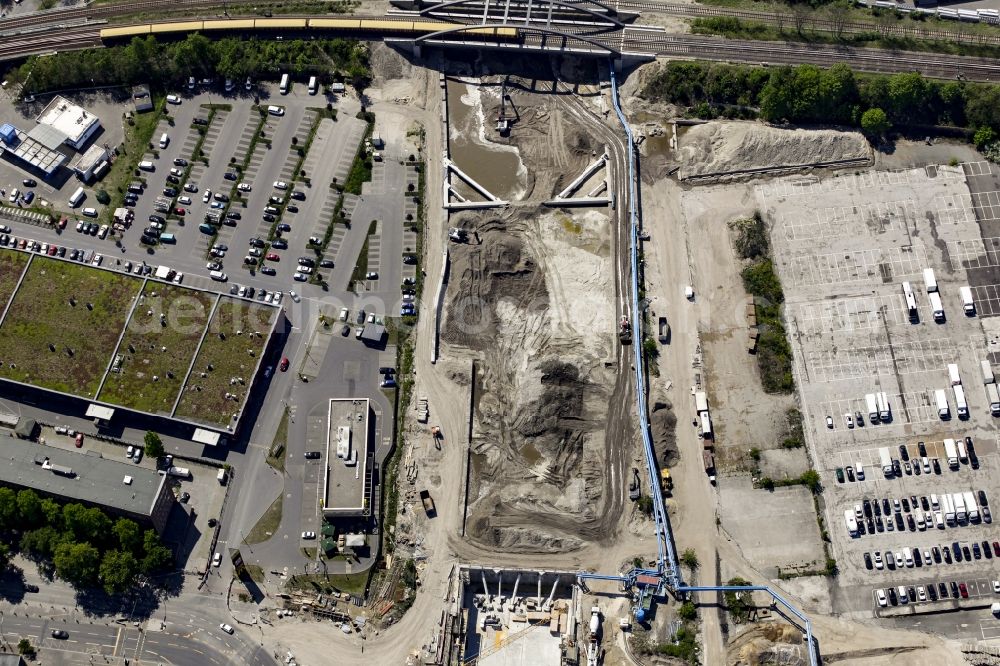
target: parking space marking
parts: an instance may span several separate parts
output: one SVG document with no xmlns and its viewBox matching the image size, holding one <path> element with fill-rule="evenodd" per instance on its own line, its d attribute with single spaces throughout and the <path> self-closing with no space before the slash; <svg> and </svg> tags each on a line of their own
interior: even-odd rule
<svg viewBox="0 0 1000 666">
<path fill-rule="evenodd" d="M 836 237 L 846 234 L 854 235 L 880 233 L 905 228 L 906 220 L 916 215 L 916 206 L 911 198 L 903 201 L 879 202 L 860 205 L 826 207 L 810 210 L 811 217 L 804 219 L 798 215 L 781 218 L 779 225 L 784 231 L 786 240 L 790 242 L 800 242 Z"/>
<path fill-rule="evenodd" d="M 936 405 L 932 404 L 930 395 L 923 391 L 901 394 L 889 393 L 888 398 L 893 412 L 893 420 L 888 423 L 869 424 L 861 428 L 854 428 L 856 433 L 871 432 L 873 436 L 884 436 L 884 431 L 890 428 L 904 427 L 908 425 L 935 422 L 939 421 Z M 834 428 L 825 430 L 830 434 L 847 429 L 843 418 L 836 416 L 859 411 L 866 415 L 867 409 L 863 399 L 864 389 L 860 386 L 857 390 L 860 397 L 852 399 L 829 400 L 819 403 L 820 413 L 834 415 Z"/>
<path fill-rule="evenodd" d="M 944 338 L 893 344 L 890 351 L 889 345 L 869 346 L 851 346 L 846 349 L 829 350 L 813 349 L 804 355 L 810 371 L 810 383 L 832 382 L 876 375 L 911 374 L 926 372 L 938 372 L 956 357 L 956 351 L 951 341 Z"/>
<path fill-rule="evenodd" d="M 954 240 L 947 243 L 948 251 L 954 265 L 962 266 L 968 269 L 984 268 L 1000 266 L 1000 237 L 985 237 L 963 240 Z"/>
<path fill-rule="evenodd" d="M 816 177 L 807 177 L 796 180 L 788 179 L 760 185 L 755 188 L 759 197 L 766 201 L 767 197 L 813 196 L 835 192 L 847 192 L 886 186 L 922 182 L 932 170 L 937 178 L 943 180 L 964 179 L 965 175 L 987 175 L 981 172 L 990 170 L 987 162 L 978 161 L 960 164 L 958 168 L 929 165 L 923 169 L 889 170 L 870 170 L 857 173 L 841 174 L 833 178 L 825 178 L 821 180 Z"/>
<path fill-rule="evenodd" d="M 792 270 L 797 274 L 800 286 L 817 285 L 833 285 L 872 281 L 881 283 L 887 279 L 899 279 L 909 276 L 919 276 L 927 263 L 924 251 L 920 246 L 904 246 L 884 249 L 876 248 L 843 252 L 793 257 L 790 262 Z"/>
<path fill-rule="evenodd" d="M 869 330 L 882 327 L 883 322 L 893 325 L 900 325 L 908 322 L 904 298 L 902 293 L 889 295 L 846 297 L 821 301 L 810 301 L 796 305 L 795 320 L 800 331 L 810 334 L 829 332 L 850 333 Z"/>
</svg>

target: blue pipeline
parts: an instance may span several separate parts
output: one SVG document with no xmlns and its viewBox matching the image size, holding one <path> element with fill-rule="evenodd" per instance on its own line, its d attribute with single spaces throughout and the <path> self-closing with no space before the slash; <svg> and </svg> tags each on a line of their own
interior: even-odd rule
<svg viewBox="0 0 1000 666">
<path fill-rule="evenodd" d="M 811 666 L 819 666 L 819 656 L 813 639 L 811 621 L 800 611 L 768 586 L 681 586 L 669 519 L 663 502 L 657 474 L 658 470 L 649 427 L 641 350 L 641 344 L 634 342 L 635 386 L 639 418 L 653 503 L 658 550 L 658 572 L 648 572 L 654 575 L 665 575 L 677 593 L 697 592 L 764 591 L 805 624 Z M 633 135 L 619 104 L 617 84 L 612 62 L 610 68 L 610 77 L 614 110 L 628 140 L 628 170 L 629 192 L 628 208 L 630 225 L 632 328 L 634 337 L 638 339 L 642 322 L 638 302 L 638 224 L 636 181 L 634 169 L 635 155 Z M 623 580 L 621 576 L 608 576 L 608 580 Z M 633 580 L 637 572 L 633 571 L 627 576 Z M 586 576 L 596 578 L 596 574 Z"/>
<path fill-rule="evenodd" d="M 639 220 L 636 208 L 637 202 L 635 168 L 635 151 L 633 135 L 619 104 L 617 85 L 612 62 L 610 69 L 610 78 L 612 89 L 612 100 L 616 115 L 627 136 L 628 150 L 628 171 L 629 193 L 628 210 L 630 222 L 631 296 L 631 313 L 632 319 L 636 398 L 651 492 L 658 550 L 658 565 L 661 575 L 666 575 L 673 587 L 681 584 L 669 521 L 658 480 L 658 473 L 647 412 L 645 381 L 643 371 L 642 346 L 639 339 L 642 321 L 638 300 L 638 232 Z"/>
</svg>

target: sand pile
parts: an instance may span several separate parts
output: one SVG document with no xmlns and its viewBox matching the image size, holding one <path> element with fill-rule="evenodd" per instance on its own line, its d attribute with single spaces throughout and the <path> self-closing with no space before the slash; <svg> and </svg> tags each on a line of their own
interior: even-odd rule
<svg viewBox="0 0 1000 666">
<path fill-rule="evenodd" d="M 872 162 L 872 153 L 867 141 L 860 133 L 823 130 L 784 129 L 753 122 L 711 122 L 685 129 L 679 140 L 680 148 L 678 152 L 682 166 L 679 173 L 681 179 L 718 175 L 752 173 L 757 171 L 801 168 L 816 165 L 827 165 L 847 160 L 857 160 L 859 164 Z"/>
</svg>

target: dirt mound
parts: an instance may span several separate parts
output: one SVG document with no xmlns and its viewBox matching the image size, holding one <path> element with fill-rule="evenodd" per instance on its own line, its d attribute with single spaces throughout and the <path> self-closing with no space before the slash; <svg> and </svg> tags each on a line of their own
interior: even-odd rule
<svg viewBox="0 0 1000 666">
<path fill-rule="evenodd" d="M 732 642 L 727 663 L 736 666 L 762 666 L 766 664 L 780 664 L 788 666 L 804 665 L 809 663 L 807 649 L 803 643 L 801 631 L 787 624 L 781 623 L 769 623 L 756 626 L 742 633 Z"/>
<path fill-rule="evenodd" d="M 872 161 L 872 151 L 861 133 L 827 130 L 783 129 L 752 122 L 710 122 L 685 129 L 679 140 L 679 155 L 682 166 L 679 173 L 681 179 L 710 175 L 737 174 L 766 169 L 786 169 L 847 160 Z"/>
<path fill-rule="evenodd" d="M 650 412 L 650 423 L 654 446 L 657 457 L 661 464 L 670 467 L 675 466 L 679 459 L 679 453 L 676 438 L 676 430 L 677 420 L 670 402 L 655 401 L 652 405 Z"/>
<path fill-rule="evenodd" d="M 497 308 L 501 300 L 511 299 L 515 307 L 543 309 L 549 304 L 543 275 L 539 270 L 536 262 L 519 237 L 510 233 L 517 230 L 501 220 L 493 220 L 480 225 L 478 235 L 481 243 L 456 246 L 452 250 L 451 278 L 448 286 L 447 309 L 442 332 L 442 341 L 480 350 L 492 345 L 499 332 Z"/>
<path fill-rule="evenodd" d="M 606 418 L 615 372 L 604 365 L 613 349 L 614 312 L 610 304 L 607 220 L 585 213 L 575 216 L 515 208 L 499 217 L 494 213 L 481 213 L 481 222 L 465 214 L 457 221 L 472 231 L 469 244 L 452 245 L 452 262 L 441 339 L 448 348 L 473 350 L 476 362 L 472 471 L 470 476 L 467 535 L 475 544 L 517 552 L 564 552 L 609 536 L 607 502 L 603 490 L 607 481 Z"/>
</svg>

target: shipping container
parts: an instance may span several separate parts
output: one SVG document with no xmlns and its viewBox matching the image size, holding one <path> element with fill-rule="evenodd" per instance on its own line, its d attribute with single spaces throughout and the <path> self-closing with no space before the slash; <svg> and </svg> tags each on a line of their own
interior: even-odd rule
<svg viewBox="0 0 1000 666">
<path fill-rule="evenodd" d="M 1000 415 L 1000 391 L 995 383 L 990 383 L 985 385 L 991 412 L 992 415 L 996 416 Z"/>
<path fill-rule="evenodd" d="M 959 384 L 952 387 L 955 397 L 958 417 L 961 419 L 966 419 L 969 415 L 968 404 L 964 392 L 963 386 Z"/>
<path fill-rule="evenodd" d="M 955 512 L 955 506 L 950 494 L 944 494 L 941 498 L 942 511 L 943 511 L 945 520 L 948 524 L 952 524 L 956 521 Z"/>
<path fill-rule="evenodd" d="M 889 478 L 893 476 L 893 470 L 892 461 L 888 447 L 881 447 L 879 450 L 880 465 L 885 476 Z"/>
<path fill-rule="evenodd" d="M 955 513 L 956 521 L 963 522 L 967 519 L 967 514 L 964 499 L 962 493 L 955 493 L 951 495 L 955 505 Z"/>
<path fill-rule="evenodd" d="M 879 409 L 879 414 L 880 420 L 887 422 L 891 421 L 892 416 L 890 406 L 886 392 L 882 391 L 877 393 L 877 401 Z"/>
<path fill-rule="evenodd" d="M 876 396 L 873 392 L 865 395 L 866 406 L 867 406 L 869 420 L 873 423 L 877 423 L 879 420 L 879 412 L 876 399 Z"/>
<path fill-rule="evenodd" d="M 969 316 L 972 316 L 976 314 L 975 306 L 972 295 L 971 288 L 968 286 L 962 286 L 960 289 L 960 293 L 963 303 L 964 313 Z"/>
<path fill-rule="evenodd" d="M 940 296 L 938 292 L 931 292 L 929 296 L 930 303 L 933 316 L 936 321 L 940 322 L 945 320 L 945 314 Z"/>
<path fill-rule="evenodd" d="M 954 469 L 959 468 L 959 460 L 955 440 L 949 438 L 944 440 L 944 445 L 948 466 Z"/>
<path fill-rule="evenodd" d="M 925 283 L 926 291 L 930 293 L 938 291 L 938 287 L 933 269 L 929 268 L 925 268 L 923 271 L 923 278 Z"/>
<path fill-rule="evenodd" d="M 950 411 L 946 395 L 944 389 L 938 389 L 934 391 L 935 401 L 938 413 L 940 419 L 945 420 L 950 419 Z"/>
</svg>

